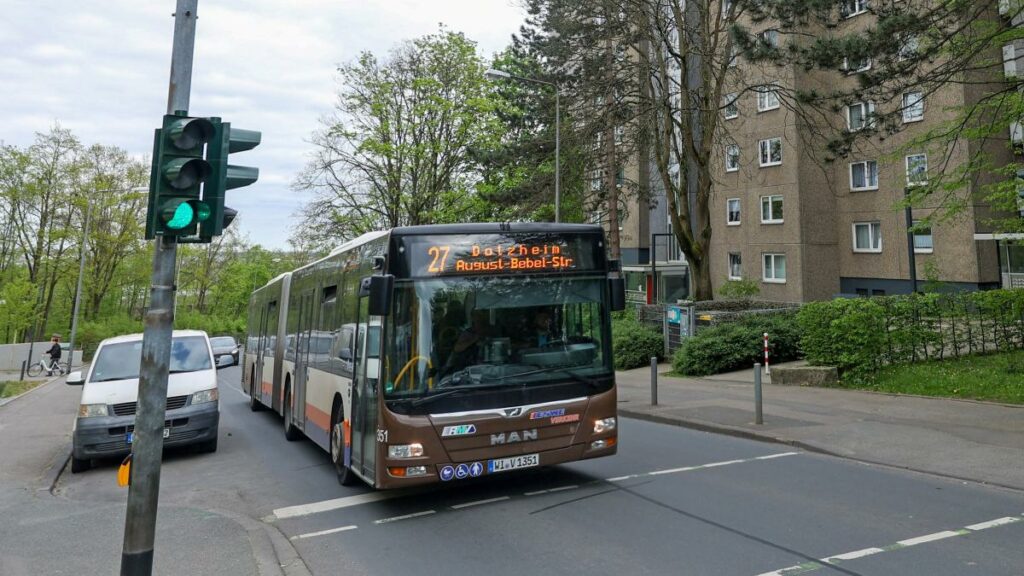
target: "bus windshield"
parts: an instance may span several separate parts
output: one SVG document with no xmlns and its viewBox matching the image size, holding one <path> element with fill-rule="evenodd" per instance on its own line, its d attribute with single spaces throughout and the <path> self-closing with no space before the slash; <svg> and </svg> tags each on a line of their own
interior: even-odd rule
<svg viewBox="0 0 1024 576">
<path fill-rule="evenodd" d="M 396 282 L 394 309 L 387 332 L 389 361 L 384 389 L 386 399 L 417 398 L 452 390 L 478 387 L 489 390 L 512 387 L 526 388 L 570 381 L 589 381 L 612 374 L 602 310 L 606 282 L 603 276 L 521 276 L 513 277 L 450 277 Z"/>
</svg>

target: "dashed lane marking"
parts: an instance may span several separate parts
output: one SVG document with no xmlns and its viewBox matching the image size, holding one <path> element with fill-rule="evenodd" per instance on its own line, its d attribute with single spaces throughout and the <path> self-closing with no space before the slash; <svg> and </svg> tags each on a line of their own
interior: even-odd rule
<svg viewBox="0 0 1024 576">
<path fill-rule="evenodd" d="M 357 529 L 358 525 L 349 525 L 320 531 L 303 534 L 291 537 L 290 540 L 298 540 L 333 534 L 345 531 Z"/>
<path fill-rule="evenodd" d="M 652 476 L 657 476 L 694 471 L 737 464 L 797 455 L 801 452 L 786 452 L 763 456 L 710 463 L 706 464 L 659 470 L 643 473 L 614 477 L 605 479 L 606 482 L 619 482 L 631 479 Z"/>
<path fill-rule="evenodd" d="M 524 496 L 532 496 L 544 494 L 553 493 L 574 489 L 579 488 L 579 485 L 569 485 L 565 486 L 548 489 L 528 492 L 524 492 Z"/>
<path fill-rule="evenodd" d="M 883 547 L 873 547 L 822 558 L 818 562 L 811 561 L 761 574 L 757 576 L 793 576 L 815 571 L 829 565 L 837 565 L 844 561 L 848 561 L 885 552 L 895 551 L 922 544 L 947 539 L 997 527 L 1021 522 L 1024 518 L 1020 517 L 1004 517 L 988 521 L 970 525 L 960 529 L 942 531 L 898 541 L 897 543 Z"/>
<path fill-rule="evenodd" d="M 309 515 L 395 498 L 409 494 L 409 491 L 390 491 L 388 492 L 372 492 L 311 503 L 280 508 L 273 511 L 268 519 L 272 521 Z"/>
<path fill-rule="evenodd" d="M 435 514 L 436 510 L 428 510 L 405 515 L 375 520 L 374 524 L 378 525 L 425 516 Z"/>
<path fill-rule="evenodd" d="M 451 509 L 457 510 L 474 506 L 487 504 L 502 501 L 508 500 L 511 498 L 507 496 L 502 496 L 493 498 L 476 501 L 453 505 L 450 506 Z"/>
</svg>

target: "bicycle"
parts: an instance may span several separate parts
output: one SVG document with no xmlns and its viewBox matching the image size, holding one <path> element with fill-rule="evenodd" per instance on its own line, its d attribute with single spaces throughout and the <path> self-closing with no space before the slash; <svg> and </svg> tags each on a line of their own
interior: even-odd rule
<svg viewBox="0 0 1024 576">
<path fill-rule="evenodd" d="M 53 361 L 49 364 L 47 359 L 45 356 L 37 362 L 29 366 L 27 370 L 28 377 L 38 377 L 45 371 L 51 374 L 55 373 L 59 376 L 64 376 L 67 372 L 66 365 L 58 361 Z"/>
</svg>

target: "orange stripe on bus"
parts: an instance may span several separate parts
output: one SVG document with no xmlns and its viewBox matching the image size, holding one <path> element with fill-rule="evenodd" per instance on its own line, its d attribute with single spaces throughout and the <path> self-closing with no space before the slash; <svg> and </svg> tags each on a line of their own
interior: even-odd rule
<svg viewBox="0 0 1024 576">
<path fill-rule="evenodd" d="M 307 403 L 306 406 L 306 415 L 307 419 L 319 428 L 325 430 L 329 430 L 330 426 L 330 414 L 327 413 L 317 408 L 311 404 Z"/>
<path fill-rule="evenodd" d="M 267 381 L 262 381 L 261 385 L 262 393 L 265 394 L 271 394 L 272 392 L 272 383 L 266 382 Z"/>
</svg>

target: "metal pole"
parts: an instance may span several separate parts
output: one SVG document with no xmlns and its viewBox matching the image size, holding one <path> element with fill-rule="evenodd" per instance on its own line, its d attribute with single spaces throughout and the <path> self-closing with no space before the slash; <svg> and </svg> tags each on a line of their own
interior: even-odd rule
<svg viewBox="0 0 1024 576">
<path fill-rule="evenodd" d="M 654 406 L 658 404 L 657 361 L 657 357 L 653 355 L 650 359 L 651 369 L 651 405 Z"/>
<path fill-rule="evenodd" d="M 25 374 L 28 363 L 27 361 L 23 360 L 21 364 L 21 371 L 20 375 L 19 380 L 24 381 L 25 379 Z"/>
<path fill-rule="evenodd" d="M 763 423 L 762 400 L 762 380 L 761 367 L 760 363 L 754 363 L 754 377 L 755 399 L 755 423 L 759 425 Z"/>
<path fill-rule="evenodd" d="M 132 451 L 132 473 L 128 496 L 121 566 L 121 576 L 151 576 L 159 491 L 167 385 L 173 323 L 176 242 L 174 238 L 159 237 L 155 240 L 150 305 L 146 315 L 141 360 L 138 405 Z M 196 25 L 197 0 L 177 0 L 167 110 L 169 115 L 178 110 L 188 111 Z"/>
<path fill-rule="evenodd" d="M 658 281 L 656 273 L 656 240 L 657 234 L 652 233 L 651 237 L 650 260 L 652 272 L 651 295 L 651 305 L 657 305 L 657 287 Z"/>
<path fill-rule="evenodd" d="M 770 376 L 769 351 L 769 335 L 766 331 L 763 335 L 763 346 L 764 364 L 766 373 Z"/>
<path fill-rule="evenodd" d="M 84 227 L 80 257 L 80 265 L 73 307 L 73 311 L 72 324 L 69 342 L 68 373 L 72 370 L 74 357 L 75 343 L 82 286 L 82 281 L 86 256 L 86 252 L 89 230 L 91 203 L 86 197 L 86 205 Z"/>
<path fill-rule="evenodd" d="M 555 223 L 561 222 L 560 201 L 560 86 L 555 83 L 556 97 L 556 108 L 555 121 L 556 125 L 555 144 Z"/>
</svg>

